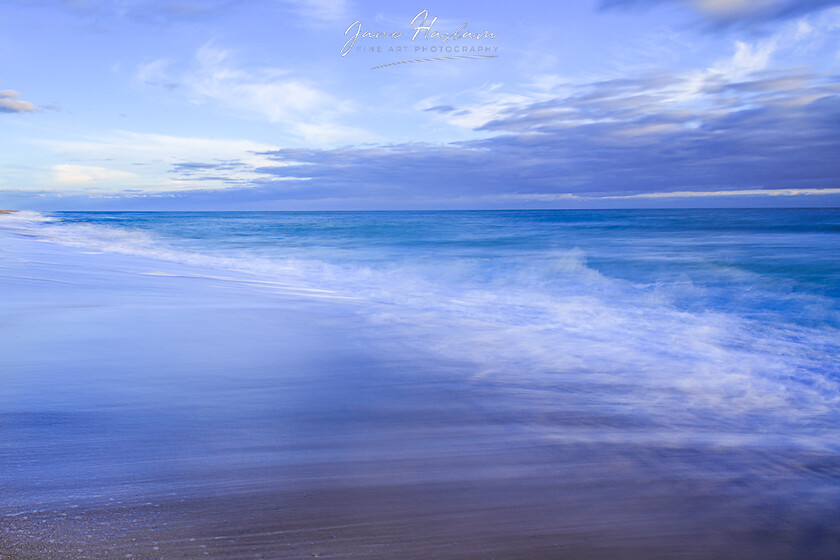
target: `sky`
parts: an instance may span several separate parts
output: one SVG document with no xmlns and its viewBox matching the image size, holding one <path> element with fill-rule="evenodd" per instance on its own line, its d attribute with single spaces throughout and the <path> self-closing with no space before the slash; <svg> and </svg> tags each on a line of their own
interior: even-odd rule
<svg viewBox="0 0 840 560">
<path fill-rule="evenodd" d="M 840 0 L 617 0 L 543 1 L 207 0 L 0 0 L 0 208 L 43 210 L 320 210 L 840 206 Z"/>
</svg>

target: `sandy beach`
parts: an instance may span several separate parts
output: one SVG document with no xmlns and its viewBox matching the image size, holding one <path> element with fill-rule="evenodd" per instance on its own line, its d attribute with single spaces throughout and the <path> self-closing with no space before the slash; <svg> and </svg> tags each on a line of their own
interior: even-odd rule
<svg viewBox="0 0 840 560">
<path fill-rule="evenodd" d="M 5 558 L 303 558 L 310 557 L 498 559 L 557 558 L 583 559 L 706 558 L 797 558 L 805 551 L 809 558 L 832 558 L 838 544 L 836 540 L 815 541 L 813 532 L 794 529 L 784 522 L 772 522 L 766 510 L 767 504 L 745 503 L 724 486 L 739 484 L 732 478 L 717 488 L 695 486 L 690 480 L 639 483 L 613 464 L 594 463 L 590 451 L 562 450 L 568 463 L 528 477 L 481 480 L 466 478 L 458 482 L 380 485 L 370 481 L 360 485 L 337 480 L 314 487 L 282 491 L 236 491 L 215 487 L 207 497 L 156 499 L 144 503 L 119 501 L 54 510 L 24 511 L 3 519 L 3 552 Z M 663 466 L 685 465 L 685 460 L 674 460 L 675 451 L 651 450 L 649 454 Z M 809 519 L 815 530 L 829 530 L 833 518 Z M 626 449 L 603 449 L 597 451 L 627 460 Z M 597 475 L 582 475 L 583 470 L 617 480 L 605 488 Z M 372 475 L 389 465 L 358 465 Z M 290 485 L 292 479 L 274 475 L 274 486 Z M 533 470 L 536 449 L 522 458 Z M 774 490 L 779 491 L 794 478 L 783 477 Z M 752 491 L 762 492 L 773 489 L 746 483 Z"/>
</svg>

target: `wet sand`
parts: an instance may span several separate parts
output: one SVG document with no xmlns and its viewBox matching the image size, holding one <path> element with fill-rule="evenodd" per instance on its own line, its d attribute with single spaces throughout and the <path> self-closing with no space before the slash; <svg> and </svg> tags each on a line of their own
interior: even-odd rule
<svg viewBox="0 0 840 560">
<path fill-rule="evenodd" d="M 1 550 L 4 558 L 304 558 L 487 558 L 510 559 L 543 558 L 835 558 L 839 546 L 836 512 L 816 512 L 808 499 L 798 503 L 784 498 L 788 484 L 795 484 L 811 466 L 810 476 L 837 476 L 836 457 L 795 458 L 805 463 L 781 465 L 772 484 L 721 472 L 715 483 L 673 475 L 698 460 L 755 462 L 755 457 L 703 454 L 671 449 L 647 450 L 648 472 L 640 472 L 640 449 L 554 449 L 520 451 L 517 459 L 487 456 L 474 460 L 497 461 L 532 471 L 529 475 L 479 479 L 465 466 L 457 483 L 376 484 L 377 470 L 403 469 L 410 474 L 418 465 L 360 464 L 343 466 L 364 471 L 370 479 L 353 483 L 335 472 L 313 486 L 303 481 L 325 465 L 288 474 L 240 472 L 243 479 L 269 477 L 253 489 L 207 488 L 196 497 L 149 497 L 149 501 L 118 500 L 16 512 L 3 516 Z M 833 469 L 834 473 L 817 472 L 820 468 Z"/>
</svg>

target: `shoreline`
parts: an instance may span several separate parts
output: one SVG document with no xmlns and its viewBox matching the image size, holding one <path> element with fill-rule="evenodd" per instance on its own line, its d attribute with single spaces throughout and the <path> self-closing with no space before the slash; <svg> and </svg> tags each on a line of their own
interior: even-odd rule
<svg viewBox="0 0 840 560">
<path fill-rule="evenodd" d="M 529 369 L 513 370 L 510 380 L 478 376 L 476 366 L 423 352 L 405 333 L 418 332 L 364 321 L 365 304 L 294 296 L 259 283 L 247 284 L 185 264 L 134 255 L 97 253 L 10 234 L 0 255 L 0 369 L 3 373 L 0 414 L 0 557 L 14 560 L 208 558 L 213 559 L 335 557 L 465 560 L 619 559 L 833 559 L 840 548 L 840 460 L 824 447 L 834 441 L 826 428 L 825 446 L 762 437 L 762 431 L 728 432 L 712 438 L 692 437 L 692 427 L 720 428 L 689 416 L 671 423 L 628 406 L 609 406 L 608 399 L 640 380 L 600 380 L 592 362 L 541 380 L 528 380 Z"/>
</svg>

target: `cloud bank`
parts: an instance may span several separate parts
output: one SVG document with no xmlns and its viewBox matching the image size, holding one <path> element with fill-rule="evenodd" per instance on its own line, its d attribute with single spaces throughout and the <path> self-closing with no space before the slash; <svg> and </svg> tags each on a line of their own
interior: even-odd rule
<svg viewBox="0 0 840 560">
<path fill-rule="evenodd" d="M 835 6 L 840 6 L 840 0 L 602 0 L 601 7 L 606 8 L 647 7 L 678 4 L 686 6 L 705 24 L 713 28 L 741 27 L 794 18 Z"/>
<path fill-rule="evenodd" d="M 250 149 L 249 157 L 221 152 L 214 158 L 203 158 L 200 151 L 185 152 L 166 169 L 171 182 L 165 193 L 138 193 L 124 204 L 151 208 L 158 202 L 171 208 L 421 208 L 565 206 L 595 202 L 618 205 L 634 201 L 648 205 L 667 200 L 696 204 L 704 198 L 770 198 L 831 196 L 836 204 L 840 190 L 840 75 L 813 73 L 802 69 L 764 70 L 760 49 L 741 45 L 731 59 L 700 72 L 658 74 L 564 86 L 562 93 L 489 111 L 480 106 L 433 108 L 434 119 L 469 112 L 492 115 L 475 128 L 486 137 L 446 144 L 417 143 L 331 148 Z M 92 171 L 70 168 L 71 175 Z M 177 185 L 190 186 L 178 192 Z"/>
<path fill-rule="evenodd" d="M 410 203 L 533 201 L 549 202 L 579 199 L 678 198 L 766 194 L 776 196 L 837 194 L 840 160 L 840 77 L 793 71 L 765 71 L 752 74 L 749 79 L 727 80 L 724 74 L 710 71 L 702 77 L 660 75 L 582 84 L 565 95 L 508 109 L 478 128 L 495 136 L 445 145 L 405 144 L 363 148 L 274 150 L 262 154 L 277 163 L 252 170 L 265 177 L 244 197 L 251 201 L 351 199 L 394 200 Z M 278 185 L 276 179 L 299 181 Z M 202 169 L 212 173 L 211 164 Z"/>
</svg>

